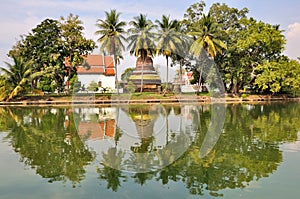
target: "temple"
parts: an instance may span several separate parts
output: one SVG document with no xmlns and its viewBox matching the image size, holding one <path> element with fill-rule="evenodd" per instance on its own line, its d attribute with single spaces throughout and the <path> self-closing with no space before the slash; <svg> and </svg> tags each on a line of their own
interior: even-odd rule
<svg viewBox="0 0 300 199">
<path fill-rule="evenodd" d="M 136 91 L 140 91 L 141 89 L 141 81 L 143 85 L 142 91 L 145 92 L 159 92 L 161 89 L 161 80 L 159 76 L 155 70 L 153 66 L 153 62 L 151 57 L 150 56 L 146 56 L 143 62 L 142 56 L 141 55 L 137 60 L 136 63 L 136 67 L 129 79 L 136 87 Z"/>
</svg>

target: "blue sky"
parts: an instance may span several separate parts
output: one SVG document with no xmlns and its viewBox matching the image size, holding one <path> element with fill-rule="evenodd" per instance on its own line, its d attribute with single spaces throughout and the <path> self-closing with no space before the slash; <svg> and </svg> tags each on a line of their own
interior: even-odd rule
<svg viewBox="0 0 300 199">
<path fill-rule="evenodd" d="M 69 0 L 0 0 L 1 5 L 0 10 L 0 23 L 1 27 L 0 36 L 0 66 L 4 66 L 3 61 L 10 61 L 6 55 L 22 34 L 27 34 L 33 28 L 42 21 L 47 18 L 59 19 L 60 16 L 67 16 L 71 13 L 78 15 L 83 22 L 86 37 L 96 40 L 98 38 L 94 34 L 97 28 L 95 27 L 96 20 L 104 17 L 104 11 L 108 11 L 111 9 L 117 9 L 117 11 L 122 13 L 121 19 L 129 21 L 140 13 L 146 14 L 151 20 L 160 19 L 162 14 L 169 15 L 173 18 L 182 19 L 183 15 L 188 7 L 192 4 L 199 1 L 189 0 L 179 0 L 175 1 L 159 0 Z M 248 16 L 252 16 L 256 19 L 273 24 L 280 24 L 281 29 L 285 30 L 284 34 L 286 35 L 287 41 L 286 49 L 285 53 L 292 58 L 300 57 L 300 0 L 287 0 L 283 1 L 275 0 L 261 0 L 257 1 L 251 0 L 221 0 L 217 1 L 213 0 L 206 0 L 206 10 L 208 10 L 211 4 L 216 2 L 225 3 L 231 7 L 242 8 L 247 7 L 250 11 Z"/>
</svg>

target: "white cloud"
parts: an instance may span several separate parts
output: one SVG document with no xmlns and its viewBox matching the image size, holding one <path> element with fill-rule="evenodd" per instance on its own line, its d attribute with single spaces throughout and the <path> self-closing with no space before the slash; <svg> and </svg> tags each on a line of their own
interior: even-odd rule
<svg viewBox="0 0 300 199">
<path fill-rule="evenodd" d="M 288 26 L 288 29 L 286 33 L 287 44 L 286 47 L 286 54 L 291 58 L 295 59 L 298 57 L 300 57 L 300 23 L 293 23 Z"/>
</svg>

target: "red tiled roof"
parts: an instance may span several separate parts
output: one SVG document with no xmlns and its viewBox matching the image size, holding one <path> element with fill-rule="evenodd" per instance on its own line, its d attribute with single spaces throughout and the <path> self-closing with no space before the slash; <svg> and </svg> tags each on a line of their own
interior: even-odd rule
<svg viewBox="0 0 300 199">
<path fill-rule="evenodd" d="M 107 120 L 106 123 L 106 131 L 105 135 L 109 137 L 113 138 L 115 134 L 115 120 Z"/>
<path fill-rule="evenodd" d="M 105 56 L 104 59 L 105 64 L 106 68 L 114 68 L 114 62 L 112 57 L 110 56 Z"/>
<path fill-rule="evenodd" d="M 102 66 L 91 66 L 90 69 L 87 69 L 81 66 L 77 68 L 77 73 L 80 74 L 104 74 L 105 72 L 104 67 Z"/>
<path fill-rule="evenodd" d="M 116 75 L 115 74 L 113 57 L 112 56 L 94 55 L 86 55 L 88 56 L 83 56 L 83 57 L 86 61 L 90 67 L 90 69 L 86 69 L 82 66 L 77 67 L 77 73 L 80 74 L 104 74 L 110 76 Z M 65 64 L 66 66 L 70 66 L 69 60 L 66 56 L 65 60 Z M 105 71 L 108 69 L 109 69 L 107 72 Z"/>
<path fill-rule="evenodd" d="M 99 122 L 80 122 L 78 128 L 78 135 L 83 138 L 86 138 L 92 140 L 100 140 L 104 139 L 104 135 L 113 138 L 115 134 L 115 121 L 114 119 L 110 119 L 112 120 L 108 120 Z"/>
<path fill-rule="evenodd" d="M 103 61 L 103 56 L 101 55 L 88 55 L 84 58 L 90 66 L 104 66 Z"/>
<path fill-rule="evenodd" d="M 106 68 L 105 75 L 108 76 L 114 76 L 115 74 L 115 69 L 113 68 Z"/>
<path fill-rule="evenodd" d="M 100 123 L 92 122 L 80 122 L 78 128 L 78 133 L 80 137 L 91 139 L 93 140 L 98 139 L 102 140 L 104 137 L 104 122 L 98 122 Z"/>
</svg>

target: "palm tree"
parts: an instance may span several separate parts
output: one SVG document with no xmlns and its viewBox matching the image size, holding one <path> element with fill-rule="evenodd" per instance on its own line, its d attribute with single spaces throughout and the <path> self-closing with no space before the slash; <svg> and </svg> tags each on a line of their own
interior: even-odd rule
<svg viewBox="0 0 300 199">
<path fill-rule="evenodd" d="M 175 20 L 171 20 L 169 19 L 171 18 L 164 15 L 162 17 L 162 21 L 157 20 L 155 21 L 158 25 L 158 32 L 157 54 L 161 54 L 165 56 L 166 58 L 167 65 L 166 84 L 166 90 L 164 91 L 168 91 L 168 65 L 169 57 L 173 55 L 174 54 L 178 54 L 178 50 L 182 44 L 182 39 L 181 41 L 180 35 L 177 31 L 179 28 L 179 21 Z"/>
<path fill-rule="evenodd" d="M 194 39 L 195 39 L 190 48 L 190 52 L 196 57 L 203 55 L 203 50 L 205 50 L 206 54 L 213 59 L 216 57 L 217 53 L 222 53 L 222 49 L 227 49 L 226 44 L 221 41 L 219 36 L 218 34 L 220 31 L 216 23 L 214 23 L 210 15 L 210 14 L 206 15 L 203 15 L 203 16 L 198 22 L 194 24 L 191 28 L 192 31 L 188 33 L 190 35 L 194 37 Z M 200 89 L 200 88 L 202 73 L 203 71 L 201 66 L 199 80 L 199 88 L 198 93 Z"/>
<path fill-rule="evenodd" d="M 217 24 L 212 21 L 210 14 L 206 15 L 204 15 L 202 19 L 199 22 L 194 24 L 195 25 L 191 27 L 191 32 L 187 33 L 190 35 L 194 37 L 195 39 L 190 48 L 190 52 L 195 56 L 197 57 L 201 55 L 202 50 L 205 50 L 208 55 L 212 58 L 214 59 L 216 57 L 217 53 L 221 53 L 223 49 L 227 49 L 226 44 L 222 42 L 219 38 L 217 34 L 219 32 Z"/>
<path fill-rule="evenodd" d="M 31 79 L 31 72 L 32 68 L 30 64 L 30 62 L 24 62 L 22 58 L 20 57 L 13 56 L 13 61 L 14 63 L 12 64 L 5 62 L 7 68 L 0 67 L 0 71 L 1 69 L 4 73 L 4 76 L 1 78 L 5 78 L 5 82 L 2 81 L 1 85 L 1 89 L 2 91 L 4 87 L 5 89 L 5 96 L 2 96 L 3 99 L 10 100 L 17 95 L 25 91 L 26 88 L 30 85 L 29 83 Z"/>
<path fill-rule="evenodd" d="M 155 26 L 150 19 L 148 21 L 146 15 L 140 14 L 140 15 L 133 18 L 135 19 L 129 22 L 129 24 L 133 27 L 128 30 L 130 35 L 127 39 L 129 42 L 128 49 L 130 50 L 130 54 L 134 54 L 136 57 L 141 56 L 142 62 L 142 71 L 141 88 L 140 92 L 142 93 L 143 89 L 143 72 L 144 62 L 146 58 L 148 55 L 152 56 L 155 48 L 154 39 L 154 33 L 152 32 Z"/>
<path fill-rule="evenodd" d="M 179 34 L 179 36 L 181 40 L 181 42 L 176 54 L 171 55 L 172 63 L 173 64 L 174 64 L 178 63 L 180 68 L 179 70 L 180 86 L 180 93 L 181 95 L 181 91 L 182 77 L 183 65 L 189 65 L 189 60 L 188 62 L 189 56 L 189 50 L 191 43 L 191 38 L 189 37 L 185 34 L 181 34 L 179 33 L 184 32 L 183 27 L 180 22 L 179 25 L 176 29 L 176 30 Z"/>
<path fill-rule="evenodd" d="M 126 40 L 123 35 L 125 32 L 124 27 L 127 23 L 119 20 L 120 12 L 119 14 L 116 10 L 112 10 L 109 12 L 105 12 L 106 18 L 105 20 L 99 19 L 96 21 L 99 22 L 95 25 L 100 29 L 95 32 L 95 34 L 100 35 L 98 42 L 100 42 L 101 46 L 101 51 L 104 52 L 108 52 L 109 54 L 114 56 L 115 68 L 116 73 L 115 77 L 115 81 L 117 86 L 117 94 L 119 94 L 118 85 L 118 78 L 117 67 L 119 60 L 122 56 L 122 52 L 125 48 L 122 42 Z"/>
</svg>

